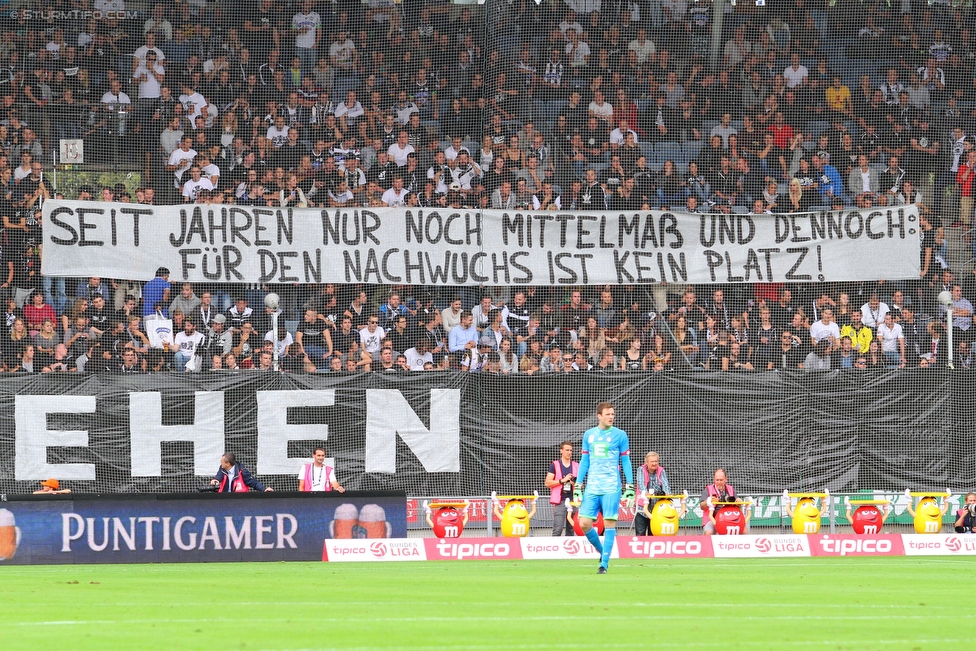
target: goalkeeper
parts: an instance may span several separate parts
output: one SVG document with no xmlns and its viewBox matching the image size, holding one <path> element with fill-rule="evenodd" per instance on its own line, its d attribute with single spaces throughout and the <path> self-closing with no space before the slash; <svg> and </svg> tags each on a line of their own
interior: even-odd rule
<svg viewBox="0 0 976 651">
<path fill-rule="evenodd" d="M 579 510 L 580 525 L 587 539 L 602 554 L 598 574 L 606 574 L 615 538 L 615 529 L 621 497 L 621 488 L 619 467 L 622 463 L 627 483 L 622 497 L 631 503 L 635 496 L 628 436 L 623 430 L 613 427 L 614 417 L 614 406 L 608 402 L 602 402 L 597 405 L 598 426 L 586 431 L 583 436 L 581 461 L 579 465 L 578 480 L 574 494 L 574 501 L 581 502 Z M 601 511 L 605 526 L 604 539 L 602 544 L 593 522 Z"/>
</svg>

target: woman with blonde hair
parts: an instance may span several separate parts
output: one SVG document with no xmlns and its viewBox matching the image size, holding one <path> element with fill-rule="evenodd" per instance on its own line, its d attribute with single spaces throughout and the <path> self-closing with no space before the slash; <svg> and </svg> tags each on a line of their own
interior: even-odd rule
<svg viewBox="0 0 976 651">
<path fill-rule="evenodd" d="M 232 143 L 238 132 L 238 121 L 235 111 L 226 111 L 221 118 L 221 130 L 220 143 L 225 148 L 230 148 Z"/>
<path fill-rule="evenodd" d="M 800 181 L 794 177 L 789 181 L 788 194 L 785 202 L 781 203 L 782 211 L 789 213 L 796 213 L 805 212 L 809 207 L 808 202 L 804 200 L 804 195 Z"/>
<path fill-rule="evenodd" d="M 581 342 L 586 349 L 587 357 L 597 362 L 602 352 L 607 345 L 604 330 L 599 327 L 597 319 L 593 316 L 587 318 L 586 325 L 581 329 L 579 338 Z"/>
<path fill-rule="evenodd" d="M 66 332 L 72 324 L 74 324 L 78 316 L 84 316 L 89 306 L 86 298 L 77 298 L 69 311 L 62 314 L 61 318 L 62 332 Z"/>
<path fill-rule="evenodd" d="M 30 334 L 24 319 L 18 317 L 14 319 L 13 324 L 11 325 L 9 334 L 2 343 L 2 351 L 4 356 L 8 361 L 14 359 L 22 348 L 26 345 L 31 344 Z"/>
</svg>

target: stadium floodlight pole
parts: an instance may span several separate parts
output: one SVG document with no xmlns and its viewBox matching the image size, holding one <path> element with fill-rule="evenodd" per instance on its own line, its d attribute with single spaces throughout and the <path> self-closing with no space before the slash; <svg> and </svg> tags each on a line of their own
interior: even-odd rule
<svg viewBox="0 0 976 651">
<path fill-rule="evenodd" d="M 954 370 L 953 347 L 952 319 L 953 303 L 952 292 L 945 290 L 940 292 L 937 298 L 938 302 L 946 308 L 946 324 L 948 347 L 948 357 L 947 366 L 950 370 Z"/>
<path fill-rule="evenodd" d="M 279 355 L 278 336 L 279 296 L 273 292 L 266 295 L 264 302 L 266 307 L 272 310 L 271 318 L 272 322 L 272 330 L 274 338 L 273 361 L 273 369 L 276 373 L 279 369 Z"/>
</svg>

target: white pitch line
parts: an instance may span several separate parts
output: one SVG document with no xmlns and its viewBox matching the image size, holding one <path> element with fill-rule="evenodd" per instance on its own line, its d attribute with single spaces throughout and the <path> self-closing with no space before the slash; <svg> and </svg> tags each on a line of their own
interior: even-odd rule
<svg viewBox="0 0 976 651">
<path fill-rule="evenodd" d="M 407 617 L 341 617 L 333 618 L 288 616 L 277 618 L 174 618 L 107 620 L 57 620 L 7 623 L 6 626 L 32 627 L 47 626 L 75 626 L 137 624 L 237 623 L 310 622 L 342 624 L 347 623 L 380 623 L 473 622 L 508 622 L 512 619 L 507 616 L 429 616 Z M 809 615 L 738 615 L 736 620 L 777 621 L 877 621 L 879 617 L 868 615 L 859 616 L 851 615 L 831 616 Z M 601 620 L 608 621 L 660 620 L 660 613 L 643 615 L 598 615 L 584 614 L 587 621 Z M 920 615 L 899 615 L 898 620 L 975 619 L 976 614 L 960 615 L 931 613 Z M 551 615 L 519 617 L 519 621 L 551 622 L 570 621 L 580 621 L 580 615 Z M 703 618 L 702 614 L 680 615 L 668 614 L 670 620 L 690 620 L 697 621 Z"/>
<path fill-rule="evenodd" d="M 496 645 L 470 645 L 378 646 L 340 647 L 288 648 L 265 649 L 261 651 L 420 651 L 491 650 L 495 649 L 516 650 L 551 649 L 553 643 L 537 644 L 517 644 L 505 643 Z M 568 644 L 560 643 L 559 649 L 622 649 L 645 648 L 657 649 L 662 648 L 728 648 L 728 642 L 691 642 L 669 643 L 656 640 L 652 642 L 604 643 Z M 774 641 L 735 642 L 738 649 L 744 646 L 766 649 L 774 646 L 778 649 L 792 647 L 817 647 L 826 646 L 842 648 L 851 645 L 850 640 L 824 640 Z M 885 646 L 899 644 L 961 644 L 970 642 L 969 638 L 942 638 L 940 639 L 883 639 L 871 641 L 872 645 Z"/>
<path fill-rule="evenodd" d="M 451 601 L 420 601 L 415 599 L 400 601 L 257 601 L 235 602 L 230 606 L 259 606 L 263 607 L 286 606 L 326 606 L 332 608 L 347 606 L 351 607 L 372 606 L 405 605 L 428 607 L 435 606 L 449 606 L 457 608 L 459 603 Z M 918 609 L 917 604 L 835 604 L 787 603 L 749 603 L 745 602 L 723 603 L 709 602 L 707 605 L 716 607 L 809 609 L 814 608 L 862 609 Z M 183 607 L 212 606 L 219 602 L 185 602 L 140 604 L 136 602 L 101 602 L 86 600 L 88 606 L 131 608 L 135 606 L 146 605 L 172 607 Z M 679 608 L 699 608 L 703 605 L 699 602 L 660 602 L 650 603 L 637 602 L 620 605 L 616 607 Z M 524 602 L 490 602 L 465 602 L 462 606 L 475 608 L 488 606 L 495 607 L 518 607 L 524 609 L 528 605 Z M 49 601 L 38 602 L 19 601 L 8 603 L 0 602 L 0 608 L 13 608 L 34 605 L 51 606 Z M 604 602 L 577 602 L 578 608 L 595 607 L 605 608 Z M 937 606 L 942 610 L 954 608 L 968 612 L 972 609 L 966 604 Z"/>
</svg>

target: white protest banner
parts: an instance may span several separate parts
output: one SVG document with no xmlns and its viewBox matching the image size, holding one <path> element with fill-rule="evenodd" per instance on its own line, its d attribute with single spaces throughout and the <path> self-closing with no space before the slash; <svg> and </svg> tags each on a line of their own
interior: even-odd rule
<svg viewBox="0 0 976 651">
<path fill-rule="evenodd" d="M 918 278 L 920 233 L 917 208 L 910 206 L 782 215 L 691 214 L 655 211 L 622 214 L 611 212 L 531 212 L 410 209 L 289 209 L 216 205 L 161 206 L 50 200 L 43 205 L 44 275 L 91 276 L 149 280 L 160 266 L 169 268 L 174 281 L 258 283 L 401 283 L 427 285 L 540 285 L 776 282 L 889 280 Z"/>
</svg>

